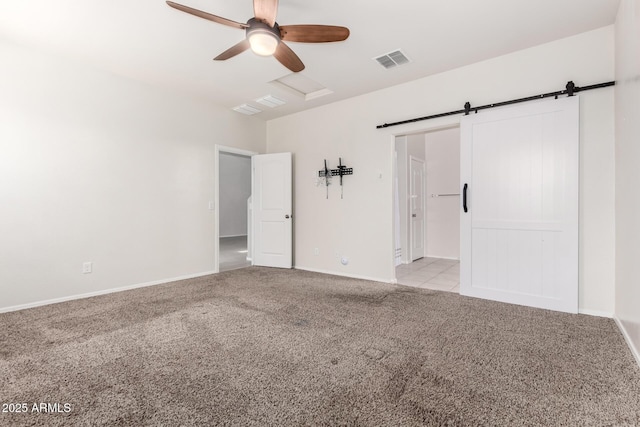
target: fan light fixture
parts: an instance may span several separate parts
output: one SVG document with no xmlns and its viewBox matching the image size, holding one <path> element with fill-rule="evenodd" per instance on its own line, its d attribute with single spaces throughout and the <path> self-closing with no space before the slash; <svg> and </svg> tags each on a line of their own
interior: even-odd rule
<svg viewBox="0 0 640 427">
<path fill-rule="evenodd" d="M 278 6 L 278 0 L 253 0 L 254 16 L 245 23 L 238 22 L 167 0 L 167 4 L 171 7 L 189 14 L 224 25 L 246 31 L 245 39 L 215 57 L 214 60 L 219 61 L 227 60 L 251 48 L 256 54 L 264 56 L 273 56 L 284 66 L 294 73 L 302 71 L 305 67 L 301 60 L 288 46 L 286 42 L 321 43 L 342 41 L 347 39 L 350 33 L 348 28 L 344 27 L 325 25 L 292 25 L 280 26 L 276 21 Z"/>
<path fill-rule="evenodd" d="M 265 31 L 260 29 L 255 29 L 249 34 L 248 38 L 252 51 L 258 55 L 263 56 L 270 56 L 274 54 L 278 46 L 279 40 L 276 35 L 269 31 Z"/>
</svg>

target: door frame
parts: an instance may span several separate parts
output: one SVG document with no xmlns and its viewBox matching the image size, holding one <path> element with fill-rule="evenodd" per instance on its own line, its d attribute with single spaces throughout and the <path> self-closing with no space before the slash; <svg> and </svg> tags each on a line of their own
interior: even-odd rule
<svg viewBox="0 0 640 427">
<path fill-rule="evenodd" d="M 220 206 L 220 202 L 219 198 L 220 194 L 220 153 L 223 153 L 239 155 L 251 158 L 254 155 L 260 154 L 257 152 L 216 144 L 214 147 L 214 188 L 213 209 L 209 205 L 209 209 L 213 211 L 214 217 L 214 267 L 213 269 L 214 273 L 219 273 L 220 247 L 219 243 L 220 237 L 220 225 L 219 220 Z"/>
</svg>

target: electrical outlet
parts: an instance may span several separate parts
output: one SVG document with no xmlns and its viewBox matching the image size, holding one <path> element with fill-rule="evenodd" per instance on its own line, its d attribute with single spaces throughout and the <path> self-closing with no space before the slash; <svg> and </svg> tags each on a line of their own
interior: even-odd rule
<svg viewBox="0 0 640 427">
<path fill-rule="evenodd" d="M 315 249 L 314 247 L 314 255 L 318 256 L 320 252 L 319 250 L 320 249 L 316 247 Z"/>
<path fill-rule="evenodd" d="M 92 273 L 92 262 L 84 262 L 82 268 L 82 272 L 83 274 L 87 274 Z"/>
</svg>

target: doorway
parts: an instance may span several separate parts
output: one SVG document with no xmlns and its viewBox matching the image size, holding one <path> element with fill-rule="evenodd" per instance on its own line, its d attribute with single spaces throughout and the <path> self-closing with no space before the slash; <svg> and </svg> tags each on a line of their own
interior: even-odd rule
<svg viewBox="0 0 640 427">
<path fill-rule="evenodd" d="M 214 211 L 214 272 L 256 265 L 271 267 L 291 268 L 293 260 L 292 217 L 292 153 L 259 154 L 255 152 L 216 145 L 214 152 L 214 160 L 216 175 L 214 182 L 214 200 L 209 202 L 209 210 Z M 246 224 L 246 233 L 242 227 L 239 232 L 225 229 L 225 211 L 230 211 L 230 216 L 237 216 L 241 218 L 238 222 Z M 234 170 L 238 163 L 229 159 L 239 159 L 248 163 L 248 171 L 238 175 Z M 238 200 L 233 210 L 225 200 L 225 195 L 231 191 Z M 249 182 L 249 192 L 239 194 L 237 181 Z M 226 179 L 229 174 L 234 179 Z M 226 240 L 227 237 L 238 238 Z M 228 260 L 227 255 L 233 258 Z"/>
<path fill-rule="evenodd" d="M 394 225 L 396 236 L 396 277 L 399 284 L 443 291 L 459 292 L 460 229 L 459 225 L 460 213 L 459 177 L 460 165 L 460 130 L 458 126 L 396 137 L 395 149 L 396 167 L 395 204 L 396 220 Z M 416 178 L 420 178 L 420 162 L 424 165 L 424 190 L 416 192 Z M 425 243 L 420 251 L 415 243 L 420 241 Z M 425 195 L 420 203 L 420 193 Z M 423 214 L 418 210 L 423 206 Z"/>
<path fill-rule="evenodd" d="M 246 267 L 251 265 L 248 242 L 249 230 L 248 222 L 249 216 L 248 212 L 251 193 L 251 157 L 232 153 L 221 152 L 219 159 L 219 202 L 220 206 L 219 213 L 219 270 L 224 271 Z"/>
<path fill-rule="evenodd" d="M 251 157 L 258 153 L 222 146 L 216 146 L 215 155 L 215 168 L 217 172 L 215 191 L 215 200 L 210 205 L 210 209 L 214 206 L 216 235 L 215 244 L 215 271 L 220 272 L 251 266 L 251 249 L 250 204 L 252 175 L 251 170 Z"/>
</svg>

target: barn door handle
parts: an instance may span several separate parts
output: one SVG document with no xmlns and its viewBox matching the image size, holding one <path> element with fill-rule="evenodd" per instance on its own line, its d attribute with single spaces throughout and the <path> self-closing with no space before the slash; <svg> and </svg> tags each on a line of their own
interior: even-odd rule
<svg viewBox="0 0 640 427">
<path fill-rule="evenodd" d="M 468 185 L 466 182 L 463 187 L 463 208 L 465 213 L 468 212 L 467 203 L 467 193 Z"/>
</svg>

